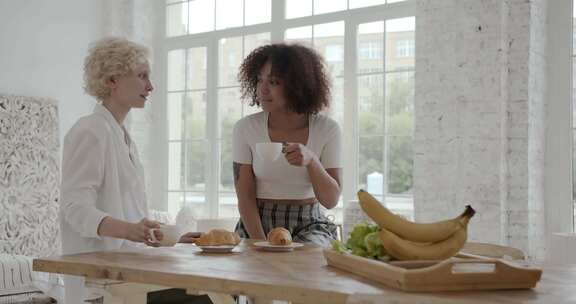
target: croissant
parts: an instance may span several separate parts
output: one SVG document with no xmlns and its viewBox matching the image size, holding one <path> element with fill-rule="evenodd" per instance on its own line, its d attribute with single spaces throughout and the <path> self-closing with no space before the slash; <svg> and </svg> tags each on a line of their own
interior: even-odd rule
<svg viewBox="0 0 576 304">
<path fill-rule="evenodd" d="M 273 245 L 290 245 L 292 242 L 292 238 L 290 232 L 286 229 L 282 227 L 278 227 L 273 229 L 268 233 L 267 238 L 269 243 Z"/>
<path fill-rule="evenodd" d="M 208 246 L 229 245 L 236 245 L 240 242 L 240 238 L 237 233 L 228 231 L 224 229 L 213 229 L 206 233 L 203 233 L 200 237 L 195 243 L 199 246 Z"/>
</svg>

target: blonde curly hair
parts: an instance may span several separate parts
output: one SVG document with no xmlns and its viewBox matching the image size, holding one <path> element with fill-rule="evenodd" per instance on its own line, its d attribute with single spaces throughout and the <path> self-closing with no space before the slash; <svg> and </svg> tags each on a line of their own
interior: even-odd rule
<svg viewBox="0 0 576 304">
<path fill-rule="evenodd" d="M 112 76 L 123 76 L 135 71 L 140 65 L 148 63 L 149 51 L 145 46 L 139 44 L 120 37 L 105 37 L 92 43 L 84 62 L 84 90 L 90 95 L 101 101 L 110 96 L 110 89 L 106 83 Z"/>
</svg>

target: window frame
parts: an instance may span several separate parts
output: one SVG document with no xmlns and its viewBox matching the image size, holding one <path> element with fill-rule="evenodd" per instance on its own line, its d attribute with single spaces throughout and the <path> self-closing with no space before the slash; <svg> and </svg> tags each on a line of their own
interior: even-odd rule
<svg viewBox="0 0 576 304">
<path fill-rule="evenodd" d="M 206 191 L 205 195 L 209 218 L 218 218 L 220 202 L 219 197 L 220 171 L 227 168 L 220 168 L 221 149 L 219 144 L 220 122 L 218 110 L 220 102 L 217 98 L 218 86 L 218 59 L 219 55 L 218 40 L 225 38 L 269 32 L 271 43 L 283 41 L 285 31 L 290 28 L 301 27 L 340 21 L 344 21 L 344 72 L 343 97 L 345 101 L 343 110 L 345 114 L 342 127 L 343 147 L 356 147 L 356 149 L 344 149 L 342 154 L 343 176 L 342 201 L 345 203 L 356 198 L 358 175 L 358 142 L 359 138 L 358 129 L 356 51 L 357 53 L 357 29 L 360 24 L 397 18 L 412 17 L 416 16 L 416 1 L 412 0 L 366 7 L 289 19 L 284 18 L 285 0 L 271 0 L 271 22 L 234 28 L 221 29 L 210 32 L 172 37 L 166 36 L 166 1 L 158 1 L 157 8 L 160 13 L 157 22 L 158 34 L 155 42 L 154 65 L 156 77 L 156 95 L 160 101 L 153 107 L 159 118 L 159 124 L 154 133 L 157 142 L 168 143 L 167 112 L 167 64 L 168 52 L 175 49 L 199 47 L 206 47 L 207 56 L 207 114 L 206 139 L 208 143 L 207 152 L 210 158 L 206 165 Z M 152 166 L 158 173 L 150 191 L 152 198 L 161 202 L 155 202 L 155 206 L 168 206 L 168 145 L 161 144 L 152 146 L 160 160 Z"/>
</svg>

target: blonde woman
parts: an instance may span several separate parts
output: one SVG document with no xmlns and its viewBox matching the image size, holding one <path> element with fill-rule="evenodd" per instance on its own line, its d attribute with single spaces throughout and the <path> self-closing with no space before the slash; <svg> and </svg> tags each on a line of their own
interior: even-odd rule
<svg viewBox="0 0 576 304">
<path fill-rule="evenodd" d="M 142 243 L 152 246 L 157 244 L 150 241 L 151 229 L 159 227 L 159 223 L 148 219 L 148 211 L 143 170 L 136 147 L 124 125 L 125 118 L 132 108 L 144 108 L 153 89 L 150 77 L 150 68 L 148 60 L 148 50 L 143 46 L 122 38 L 105 38 L 93 43 L 84 64 L 85 91 L 97 100 L 93 113 L 78 120 L 65 136 L 63 150 L 60 210 L 63 254 L 67 254 L 91 251 L 117 249 L 136 243 Z M 82 303 L 82 281 L 77 278 L 66 277 L 66 303 Z M 191 235 L 184 235 L 180 241 L 187 241 Z M 162 239 L 161 232 L 156 230 L 156 238 Z"/>
</svg>

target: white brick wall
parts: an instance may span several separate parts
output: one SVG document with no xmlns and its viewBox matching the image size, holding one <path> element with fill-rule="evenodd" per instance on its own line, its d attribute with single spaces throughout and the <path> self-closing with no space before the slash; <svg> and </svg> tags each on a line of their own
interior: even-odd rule
<svg viewBox="0 0 576 304">
<path fill-rule="evenodd" d="M 521 248 L 534 257 L 543 257 L 544 214 L 543 209 L 544 120 L 545 68 L 546 39 L 545 30 L 546 0 L 425 0 L 418 3 L 416 27 L 417 52 L 416 57 L 415 136 L 415 207 L 417 220 L 426 221 L 441 219 L 461 212 L 466 204 L 470 204 L 478 211 L 470 226 L 470 240 L 507 244 Z"/>
</svg>

